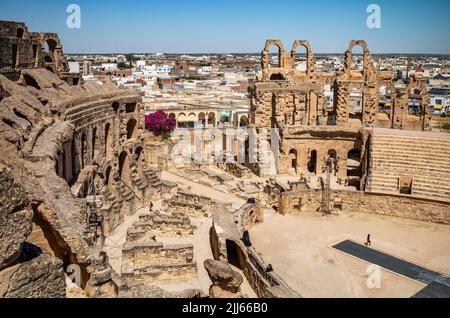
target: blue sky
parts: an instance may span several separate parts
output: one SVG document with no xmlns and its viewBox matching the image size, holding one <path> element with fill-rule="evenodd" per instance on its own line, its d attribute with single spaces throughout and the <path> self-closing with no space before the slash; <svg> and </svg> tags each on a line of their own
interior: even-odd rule
<svg viewBox="0 0 450 318">
<path fill-rule="evenodd" d="M 308 39 L 315 53 L 344 52 L 351 39 L 365 39 L 373 53 L 450 53 L 450 0 L 341 0 L 221 0 L 173 0 L 169 1 L 159 0 L 95 0 L 24 0 L 20 1 L 0 0 L 0 20 L 25 21 L 31 31 L 57 32 L 61 38 L 65 53 L 148 52 L 165 52 L 170 53 L 189 52 L 193 53 L 210 52 L 260 52 L 267 38 L 280 38 L 289 50 L 293 39 Z M 76 2 L 81 8 L 82 29 L 69 29 L 66 25 L 66 6 Z M 381 6 L 381 29 L 369 29 L 366 25 L 367 14 L 366 9 L 371 2 Z"/>
</svg>

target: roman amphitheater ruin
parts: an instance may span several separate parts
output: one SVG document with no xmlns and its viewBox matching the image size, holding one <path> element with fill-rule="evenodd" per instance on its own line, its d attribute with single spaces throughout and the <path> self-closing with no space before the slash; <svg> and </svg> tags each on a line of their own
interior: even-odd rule
<svg viewBox="0 0 450 318">
<path fill-rule="evenodd" d="M 426 86 L 423 78 L 411 77 L 403 93 L 393 89 L 391 73 L 376 71 L 365 41 L 352 41 L 345 53 L 345 68 L 337 73 L 315 72 L 313 52 L 308 41 L 296 41 L 288 54 L 279 40 L 268 40 L 262 52 L 262 65 L 250 106 L 250 128 L 258 132 L 257 146 L 276 129 L 279 139 L 278 148 L 267 161 L 252 161 L 249 143 L 244 135 L 244 162 L 177 162 L 172 155 L 178 138 L 166 140 L 145 130 L 140 95 L 134 91 L 119 88 L 112 82 L 83 82 L 79 75 L 70 72 L 57 34 L 30 32 L 24 23 L 1 21 L 0 26 L 0 251 L 0 297 L 280 297 L 411 297 L 438 285 L 449 295 L 450 285 L 450 135 L 432 130 Z M 411 278 L 381 266 L 384 280 L 380 289 L 367 289 L 366 282 L 368 260 L 345 251 L 342 242 L 363 242 L 368 232 L 373 234 L 373 250 L 393 255 L 434 272 L 428 281 Z M 242 140 L 235 138 L 231 143 L 224 142 L 219 156 L 237 157 Z M 378 108 L 379 89 L 386 86 L 394 105 L 389 111 Z M 356 45 L 363 48 L 364 66 L 362 70 L 352 69 L 352 50 Z M 307 55 L 307 71 L 296 70 L 294 63 L 298 47 L 305 47 Z M 411 113 L 407 106 L 412 90 L 420 100 L 421 110 Z M 279 50 L 279 65 L 269 65 L 269 49 L 274 44 Z M 330 85 L 334 93 L 334 105 L 327 105 L 324 95 L 324 85 Z M 226 131 L 218 128 L 220 141 L 227 139 Z M 350 93 L 357 91 L 360 97 L 355 99 Z"/>
</svg>

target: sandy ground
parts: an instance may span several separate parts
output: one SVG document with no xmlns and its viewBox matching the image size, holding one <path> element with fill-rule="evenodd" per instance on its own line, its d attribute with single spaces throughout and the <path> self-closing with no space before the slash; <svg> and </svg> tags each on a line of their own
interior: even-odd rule
<svg viewBox="0 0 450 318">
<path fill-rule="evenodd" d="M 338 216 L 334 215 L 322 217 L 320 214 L 306 213 L 283 216 L 267 210 L 264 223 L 256 226 L 250 232 L 252 242 L 257 251 L 261 253 L 266 263 L 271 263 L 276 271 L 287 283 L 304 297 L 410 297 L 426 286 L 422 284 L 384 269 L 381 270 L 381 288 L 368 288 L 367 284 L 369 263 L 334 249 L 330 246 L 347 239 L 363 243 L 368 233 L 371 234 L 373 248 L 442 273 L 450 275 L 450 226 L 397 218 L 359 213 L 344 213 Z"/>
</svg>

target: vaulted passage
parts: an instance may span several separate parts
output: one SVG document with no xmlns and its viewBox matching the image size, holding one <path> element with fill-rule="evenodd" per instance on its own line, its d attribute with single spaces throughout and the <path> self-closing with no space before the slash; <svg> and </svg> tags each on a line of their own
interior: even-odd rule
<svg viewBox="0 0 450 318">
<path fill-rule="evenodd" d="M 137 121 L 134 119 L 130 119 L 127 124 L 127 139 L 129 139 L 136 138 L 137 134 Z"/>
</svg>

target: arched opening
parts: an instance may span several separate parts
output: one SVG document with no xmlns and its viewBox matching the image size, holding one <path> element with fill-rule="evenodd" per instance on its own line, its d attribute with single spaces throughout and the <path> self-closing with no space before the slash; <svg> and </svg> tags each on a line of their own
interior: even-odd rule
<svg viewBox="0 0 450 318">
<path fill-rule="evenodd" d="M 16 34 L 17 38 L 22 39 L 24 34 L 24 29 L 22 28 L 18 28 L 16 32 Z"/>
<path fill-rule="evenodd" d="M 94 159 L 95 155 L 96 147 L 97 129 L 95 126 L 92 131 L 92 140 L 91 138 L 92 151 L 91 156 L 92 154 L 92 159 Z"/>
<path fill-rule="evenodd" d="M 206 116 L 204 112 L 200 112 L 198 116 L 198 120 L 202 127 L 204 127 L 206 123 Z"/>
<path fill-rule="evenodd" d="M 308 52 L 307 48 L 303 43 L 296 48 L 295 52 L 293 52 L 293 63 L 294 69 L 298 70 L 296 71 L 306 72 L 310 66 L 308 64 Z M 299 54 L 299 50 L 300 48 L 301 52 Z"/>
<path fill-rule="evenodd" d="M 360 45 L 356 45 L 352 48 L 351 52 L 352 60 L 351 65 L 351 69 L 357 71 L 363 71 L 364 62 L 364 54 L 363 56 L 364 51 L 363 47 Z"/>
<path fill-rule="evenodd" d="M 105 176 L 105 180 L 104 182 L 107 187 L 111 190 L 112 185 L 111 170 L 112 170 L 111 166 L 108 166 L 106 170 Z"/>
<path fill-rule="evenodd" d="M 127 124 L 127 139 L 137 138 L 137 121 L 134 119 L 130 119 Z"/>
<path fill-rule="evenodd" d="M 281 49 L 278 45 L 274 44 L 272 44 L 269 48 L 268 53 L 269 51 L 269 65 L 268 63 L 269 68 L 277 67 L 281 67 Z"/>
<path fill-rule="evenodd" d="M 109 123 L 108 122 L 105 126 L 105 152 L 106 160 L 110 160 L 112 159 L 113 141 L 112 135 L 111 124 Z"/>
<path fill-rule="evenodd" d="M 360 173 L 360 165 L 361 157 L 360 159 L 361 153 L 362 152 L 358 149 L 354 148 L 350 150 L 349 150 L 347 154 L 347 176 L 352 177 L 359 177 Z"/>
<path fill-rule="evenodd" d="M 176 125 L 177 126 L 178 126 L 178 122 L 177 122 L 175 113 L 170 113 L 169 116 L 169 118 L 173 119 L 175 121 Z"/>
<path fill-rule="evenodd" d="M 310 173 L 316 173 L 317 163 L 317 152 L 316 150 L 312 150 L 310 154 L 308 163 L 307 164 L 307 168 Z"/>
<path fill-rule="evenodd" d="M 336 150 L 332 149 L 328 151 L 328 158 L 335 159 L 333 160 L 337 159 L 337 154 Z"/>
<path fill-rule="evenodd" d="M 232 240 L 226 240 L 227 257 L 228 263 L 242 270 L 245 268 L 245 255 L 242 250 L 237 243 Z"/>
<path fill-rule="evenodd" d="M 350 89 L 349 94 L 349 117 L 352 118 L 359 119 L 362 123 L 363 105 L 363 90 L 361 86 L 355 86 Z"/>
<path fill-rule="evenodd" d="M 128 184 L 129 184 L 130 179 L 129 168 L 129 162 L 128 153 L 125 151 L 124 151 L 120 154 L 119 159 L 119 175 L 122 180 L 123 181 Z"/>
<path fill-rule="evenodd" d="M 138 147 L 135 151 L 136 160 L 138 165 L 138 173 L 140 177 L 143 177 L 144 175 L 144 167 L 145 159 L 144 152 L 142 147 Z"/>
<path fill-rule="evenodd" d="M 117 102 L 113 102 L 112 105 L 112 107 L 115 113 L 117 113 L 119 109 L 120 104 Z"/>
<path fill-rule="evenodd" d="M 38 54 L 38 47 L 35 43 L 32 47 L 33 51 L 33 63 L 34 65 L 37 61 L 38 57 L 37 52 Z"/>
<path fill-rule="evenodd" d="M 298 165 L 298 161 L 297 150 L 293 149 L 292 148 L 289 152 L 289 156 L 291 164 L 291 167 L 294 171 L 296 175 L 297 173 Z"/>
<path fill-rule="evenodd" d="M 55 40 L 51 39 L 47 39 L 45 43 L 44 44 L 44 50 L 45 52 L 49 52 L 53 55 L 57 45 L 57 42 Z"/>
<path fill-rule="evenodd" d="M 136 103 L 127 103 L 126 106 L 126 113 L 131 113 L 135 112 L 136 108 Z"/>
<path fill-rule="evenodd" d="M 270 80 L 273 81 L 284 81 L 285 79 L 285 78 L 282 74 L 278 73 L 275 73 L 271 75 Z"/>
<path fill-rule="evenodd" d="M 18 46 L 17 44 L 16 44 L 12 44 L 11 51 L 12 49 L 12 65 L 15 67 L 17 64 Z"/>
<path fill-rule="evenodd" d="M 214 112 L 210 112 L 208 115 L 208 126 L 215 126 L 216 120 L 216 116 Z"/>
<path fill-rule="evenodd" d="M 247 127 L 249 123 L 249 120 L 247 116 L 244 115 L 240 117 L 239 126 L 242 127 Z"/>
<path fill-rule="evenodd" d="M 415 87 L 417 88 L 413 88 L 409 91 L 408 102 L 408 114 L 412 115 L 419 116 L 423 113 L 422 92 L 422 89 Z"/>
</svg>

